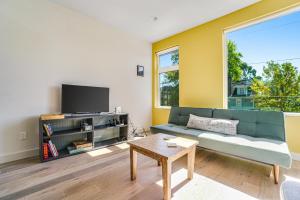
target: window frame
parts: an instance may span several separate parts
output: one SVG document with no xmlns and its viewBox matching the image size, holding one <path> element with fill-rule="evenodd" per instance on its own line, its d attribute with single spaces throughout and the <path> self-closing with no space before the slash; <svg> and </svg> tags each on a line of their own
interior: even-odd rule
<svg viewBox="0 0 300 200">
<path fill-rule="evenodd" d="M 161 67 L 159 66 L 160 62 L 160 56 L 164 54 L 170 53 L 170 52 L 178 50 L 178 55 L 179 53 L 179 46 L 174 46 L 176 47 L 173 47 L 160 51 L 156 53 L 156 61 L 157 59 L 156 66 L 157 69 L 156 76 L 157 91 L 156 94 L 157 98 L 156 99 L 156 108 L 162 108 L 169 109 L 172 107 L 170 106 L 162 106 L 160 101 L 161 97 L 160 86 L 160 73 L 164 73 L 174 71 L 179 71 L 179 61 L 177 65 L 173 65 L 165 67 Z"/>
<path fill-rule="evenodd" d="M 295 12 L 300 11 L 300 7 L 299 5 L 295 5 L 295 6 L 284 9 L 277 12 L 262 16 L 263 17 L 256 18 L 253 20 L 249 20 L 245 22 L 237 23 L 239 24 L 231 26 L 223 29 L 222 39 L 222 43 L 223 47 L 222 46 L 223 54 L 223 103 L 223 107 L 224 109 L 228 109 L 228 54 L 227 43 L 227 39 L 226 35 L 231 32 L 243 29 L 248 27 L 254 25 L 261 23 L 280 17 L 291 14 Z M 300 112 L 285 112 L 283 113 L 287 116 L 300 116 Z"/>
</svg>

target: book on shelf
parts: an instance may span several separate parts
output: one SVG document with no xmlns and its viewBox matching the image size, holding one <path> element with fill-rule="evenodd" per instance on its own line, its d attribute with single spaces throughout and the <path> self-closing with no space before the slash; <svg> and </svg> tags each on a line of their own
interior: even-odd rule
<svg viewBox="0 0 300 200">
<path fill-rule="evenodd" d="M 60 119 L 64 119 L 65 117 L 65 115 L 63 114 L 44 114 L 40 116 L 41 120 L 51 120 Z"/>
<path fill-rule="evenodd" d="M 50 124 L 43 124 L 43 126 L 48 137 L 49 137 L 53 134 L 53 130 Z"/>
<path fill-rule="evenodd" d="M 48 144 L 47 143 L 43 143 L 43 157 L 44 159 L 48 159 L 49 155 L 48 154 Z"/>
<path fill-rule="evenodd" d="M 76 149 L 83 148 L 92 147 L 92 143 L 85 140 L 78 140 L 80 141 L 76 141 L 72 142 L 72 143 Z"/>
<path fill-rule="evenodd" d="M 67 149 L 69 153 L 70 154 L 74 154 L 78 153 L 85 152 L 92 150 L 92 146 L 83 148 L 76 148 L 76 147 L 72 145 L 73 146 L 68 146 Z"/>
<path fill-rule="evenodd" d="M 48 146 L 51 153 L 53 157 L 58 157 L 58 155 L 59 155 L 57 150 L 55 146 L 50 139 L 48 142 Z"/>
</svg>

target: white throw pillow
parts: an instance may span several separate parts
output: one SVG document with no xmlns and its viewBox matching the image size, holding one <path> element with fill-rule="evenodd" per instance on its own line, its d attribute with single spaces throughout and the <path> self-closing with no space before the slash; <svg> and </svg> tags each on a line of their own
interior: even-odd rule
<svg viewBox="0 0 300 200">
<path fill-rule="evenodd" d="M 231 120 L 225 119 L 209 118 L 201 117 L 194 115 L 190 114 L 190 117 L 188 122 L 187 127 L 190 128 L 205 130 L 221 133 L 231 135 L 236 135 L 237 133 L 237 126 L 239 122 L 239 120 Z"/>
</svg>

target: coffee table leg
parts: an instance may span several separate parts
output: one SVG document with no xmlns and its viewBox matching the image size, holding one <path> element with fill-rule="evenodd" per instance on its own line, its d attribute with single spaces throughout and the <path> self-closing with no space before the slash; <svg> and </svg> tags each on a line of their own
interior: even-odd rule
<svg viewBox="0 0 300 200">
<path fill-rule="evenodd" d="M 162 168 L 163 184 L 163 190 L 164 200 L 170 200 L 171 198 L 171 162 L 166 159 L 162 159 Z"/>
<path fill-rule="evenodd" d="M 188 152 L 187 163 L 188 172 L 187 176 L 188 174 L 188 178 L 189 180 L 193 179 L 194 166 L 195 158 L 195 152 L 196 148 L 195 145 L 189 153 Z"/>
<path fill-rule="evenodd" d="M 137 153 L 131 146 L 130 149 L 130 164 L 131 176 L 131 180 L 135 180 L 136 178 L 137 162 Z"/>
</svg>

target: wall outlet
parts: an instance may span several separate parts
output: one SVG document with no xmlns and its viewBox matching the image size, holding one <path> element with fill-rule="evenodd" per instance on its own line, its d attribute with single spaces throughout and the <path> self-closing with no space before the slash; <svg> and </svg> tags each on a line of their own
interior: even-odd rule
<svg viewBox="0 0 300 200">
<path fill-rule="evenodd" d="M 19 139 L 22 140 L 26 140 L 27 138 L 27 132 L 25 131 L 21 131 L 23 132 L 19 132 Z"/>
</svg>

